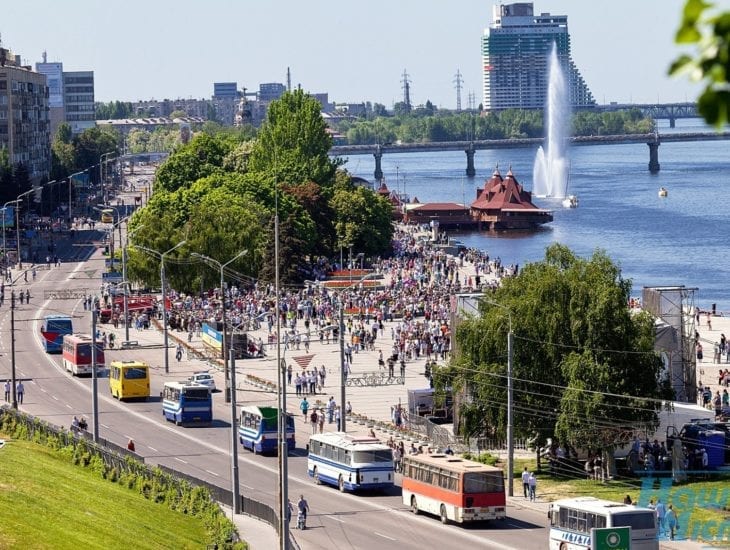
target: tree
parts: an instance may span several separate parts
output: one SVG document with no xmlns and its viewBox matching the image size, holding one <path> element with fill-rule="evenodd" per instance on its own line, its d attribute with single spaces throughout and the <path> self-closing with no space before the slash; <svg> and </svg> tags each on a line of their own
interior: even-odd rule
<svg viewBox="0 0 730 550">
<path fill-rule="evenodd" d="M 669 73 L 673 75 L 688 74 L 691 79 L 697 81 L 704 81 L 705 88 L 698 100 L 698 112 L 708 123 L 721 127 L 730 120 L 730 11 L 719 13 L 711 9 L 713 5 L 702 0 L 687 0 L 683 12 L 682 21 L 675 38 L 677 44 L 691 44 L 697 46 L 698 52 L 695 57 L 683 53 L 670 67 Z"/>
<path fill-rule="evenodd" d="M 452 386 L 461 397 L 459 431 L 466 436 L 503 436 L 506 426 L 506 374 L 507 334 L 511 320 L 514 336 L 514 425 L 516 436 L 530 437 L 538 447 L 557 433 L 562 443 L 575 447 L 610 450 L 622 443 L 617 427 L 638 422 L 650 424 L 656 421 L 657 398 L 670 397 L 659 377 L 661 362 L 653 350 L 653 323 L 648 316 L 631 316 L 627 306 L 632 284 L 621 277 L 620 270 L 603 252 L 596 251 L 590 259 L 580 259 L 564 246 L 554 245 L 547 249 L 544 261 L 525 266 L 518 276 L 505 279 L 502 286 L 479 303 L 480 316 L 466 319 L 456 330 L 458 352 L 450 367 L 436 372 L 437 387 Z"/>
<path fill-rule="evenodd" d="M 188 187 L 201 178 L 213 174 L 222 172 L 223 159 L 231 151 L 231 144 L 225 140 L 202 133 L 195 136 L 188 144 L 183 146 L 166 160 L 156 173 L 156 187 L 171 192 L 183 187 Z"/>
</svg>

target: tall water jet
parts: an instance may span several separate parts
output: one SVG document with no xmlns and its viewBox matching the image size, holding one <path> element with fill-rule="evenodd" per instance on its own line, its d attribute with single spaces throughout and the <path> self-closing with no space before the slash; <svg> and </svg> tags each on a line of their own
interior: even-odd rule
<svg viewBox="0 0 730 550">
<path fill-rule="evenodd" d="M 546 108 L 547 130 L 547 140 L 544 148 L 539 146 L 535 159 L 533 169 L 533 195 L 540 197 L 564 198 L 567 194 L 568 176 L 567 141 L 570 110 L 565 79 L 557 54 L 557 46 L 554 42 L 549 59 L 548 99 Z"/>
</svg>

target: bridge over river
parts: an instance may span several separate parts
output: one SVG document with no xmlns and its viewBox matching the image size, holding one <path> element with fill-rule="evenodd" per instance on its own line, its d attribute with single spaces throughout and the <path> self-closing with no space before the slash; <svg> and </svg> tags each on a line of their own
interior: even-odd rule
<svg viewBox="0 0 730 550">
<path fill-rule="evenodd" d="M 435 152 L 450 151 L 465 151 L 467 160 L 466 175 L 472 177 L 476 174 L 474 163 L 474 155 L 477 150 L 536 147 L 544 144 L 545 138 L 522 138 L 518 139 L 508 139 L 438 142 L 403 144 L 348 145 L 334 146 L 330 149 L 331 156 L 347 156 L 371 154 L 375 157 L 374 179 L 379 182 L 383 177 L 381 162 L 383 154 L 388 153 Z M 576 136 L 568 138 L 572 145 L 581 146 L 613 144 L 646 144 L 649 149 L 649 161 L 648 168 L 651 173 L 657 173 L 660 169 L 658 150 L 660 143 L 675 142 L 730 140 L 730 132 L 690 132 L 686 133 L 675 133 L 660 135 L 656 133 L 597 136 Z"/>
</svg>

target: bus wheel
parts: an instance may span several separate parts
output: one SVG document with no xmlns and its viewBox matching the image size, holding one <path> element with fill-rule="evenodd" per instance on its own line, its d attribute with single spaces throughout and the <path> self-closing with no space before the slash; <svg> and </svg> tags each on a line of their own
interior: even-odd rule
<svg viewBox="0 0 730 550">
<path fill-rule="evenodd" d="M 416 497 L 412 495 L 411 500 L 411 511 L 415 514 L 413 515 L 417 515 L 419 514 L 419 510 L 417 504 Z"/>
<path fill-rule="evenodd" d="M 345 492 L 345 484 L 342 475 L 340 475 L 338 481 L 338 487 L 340 492 Z"/>
<path fill-rule="evenodd" d="M 440 518 L 441 522 L 445 525 L 449 522 L 445 506 L 443 503 L 440 507 Z"/>
<path fill-rule="evenodd" d="M 567 544 L 565 543 L 561 543 L 560 548 L 560 550 L 567 550 L 568 548 Z"/>
<path fill-rule="evenodd" d="M 313 477 L 315 484 L 320 485 L 321 483 L 321 479 L 320 481 L 318 470 L 316 466 L 315 466 L 313 470 Z"/>
</svg>

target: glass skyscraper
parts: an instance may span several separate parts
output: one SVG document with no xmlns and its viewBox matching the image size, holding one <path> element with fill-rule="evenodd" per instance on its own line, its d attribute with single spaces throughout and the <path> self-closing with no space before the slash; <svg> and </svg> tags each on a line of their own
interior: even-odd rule
<svg viewBox="0 0 730 550">
<path fill-rule="evenodd" d="M 526 109 L 544 109 L 547 96 L 549 55 L 553 43 L 557 43 L 557 54 L 565 75 L 569 93 L 569 101 L 572 108 L 596 105 L 593 96 L 571 58 L 567 16 L 544 13 L 536 16 L 533 12 L 533 3 L 525 2 L 493 6 L 493 23 L 484 32 L 482 39 L 483 83 L 483 108 L 487 111 L 497 111 L 511 108 Z"/>
</svg>

